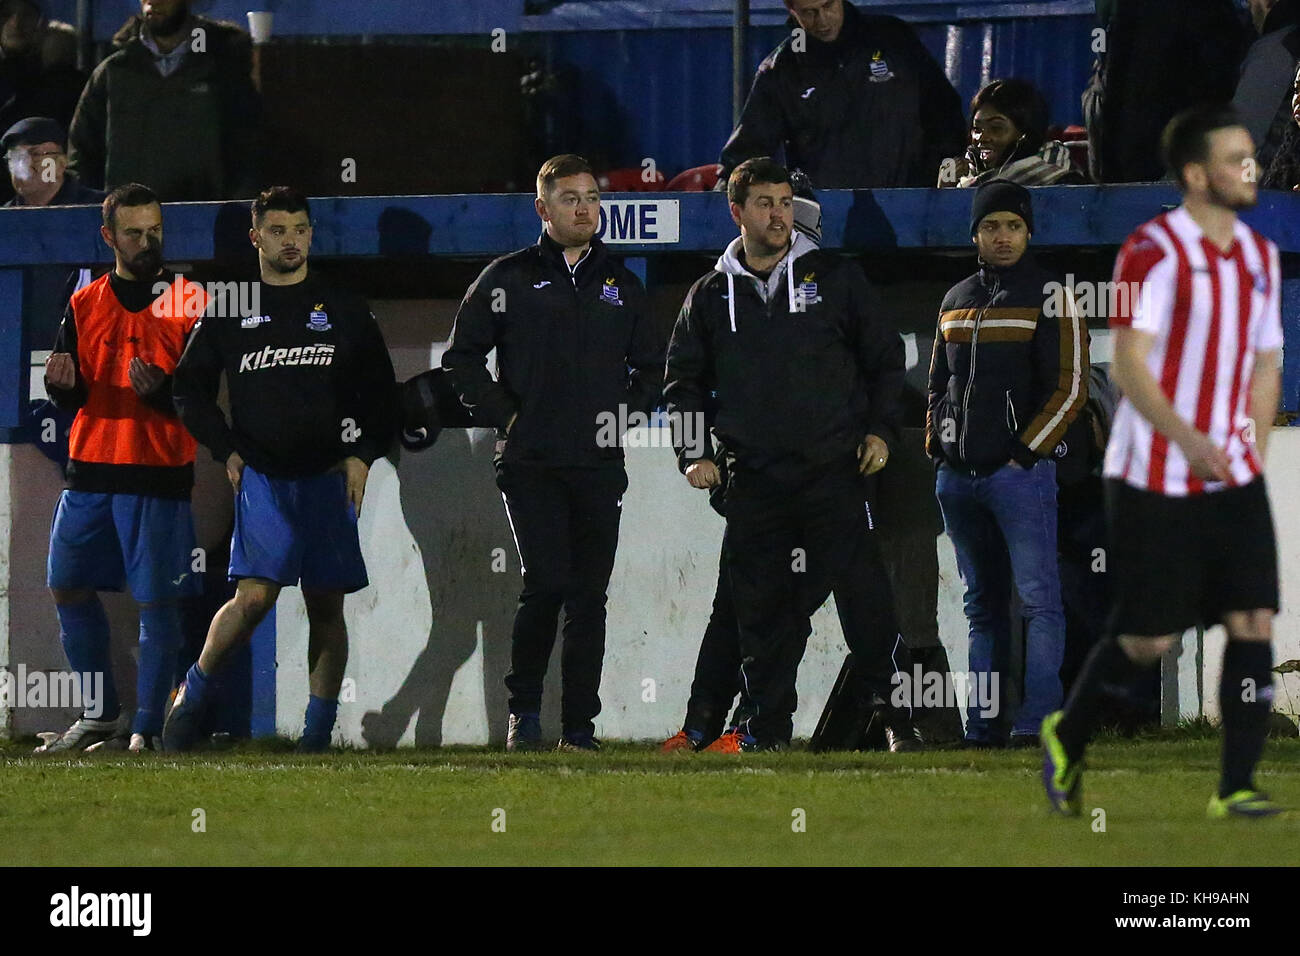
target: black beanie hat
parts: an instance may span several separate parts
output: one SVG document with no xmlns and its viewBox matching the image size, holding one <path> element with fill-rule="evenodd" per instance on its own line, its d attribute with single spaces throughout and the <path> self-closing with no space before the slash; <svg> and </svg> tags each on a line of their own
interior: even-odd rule
<svg viewBox="0 0 1300 956">
<path fill-rule="evenodd" d="M 997 212 L 1013 212 L 1025 221 L 1027 230 L 1032 234 L 1034 227 L 1030 194 L 1025 187 L 1007 180 L 991 180 L 977 189 L 973 200 L 970 227 L 971 237 L 975 235 L 981 220 L 989 214 Z"/>
</svg>

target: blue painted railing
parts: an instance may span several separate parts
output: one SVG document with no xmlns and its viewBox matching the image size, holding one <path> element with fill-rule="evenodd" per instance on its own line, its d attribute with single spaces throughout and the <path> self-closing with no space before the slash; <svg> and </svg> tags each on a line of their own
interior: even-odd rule
<svg viewBox="0 0 1300 956">
<path fill-rule="evenodd" d="M 483 195 L 324 198 L 312 200 L 316 229 L 312 251 L 318 256 L 414 255 L 488 257 L 534 242 L 540 228 L 530 194 L 489 194 Z M 0 436 L 0 440 L 23 440 L 8 431 L 17 425 L 26 399 L 27 358 L 22 352 L 22 266 L 105 263 L 111 259 L 98 234 L 99 210 L 93 207 L 68 208 L 0 210 Z M 914 251 L 969 248 L 970 192 L 963 190 L 894 189 L 822 191 L 824 244 L 830 248 L 853 250 Z M 1035 247 L 1117 247 L 1138 224 L 1179 202 L 1179 195 L 1171 185 L 1035 188 Z M 671 200 L 679 204 L 680 231 L 677 243 L 621 245 L 621 254 L 636 256 L 719 250 L 736 234 L 723 195 L 714 193 L 609 194 L 606 199 Z M 221 203 L 168 204 L 165 209 L 166 252 L 170 261 L 204 261 L 212 258 Z M 1287 335 L 1284 406 L 1293 410 L 1300 403 L 1300 260 L 1284 255 L 1283 319 Z M 1278 244 L 1284 253 L 1300 253 L 1300 195 L 1268 192 L 1244 219 Z"/>
</svg>

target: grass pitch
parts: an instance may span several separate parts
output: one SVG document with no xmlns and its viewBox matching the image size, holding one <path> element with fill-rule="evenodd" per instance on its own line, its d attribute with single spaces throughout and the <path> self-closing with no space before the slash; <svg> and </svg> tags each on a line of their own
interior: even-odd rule
<svg viewBox="0 0 1300 956">
<path fill-rule="evenodd" d="M 1063 865 L 1294 865 L 1300 818 L 1210 823 L 1204 813 L 1219 772 L 1216 739 L 1104 741 L 1090 752 L 1081 820 L 1050 817 L 1039 784 L 1038 751 L 817 754 L 802 752 L 742 756 L 658 755 L 651 745 L 609 745 L 600 755 L 506 754 L 481 748 L 296 756 L 283 744 L 247 744 L 231 751 L 183 756 L 113 754 L 35 759 L 28 744 L 0 744 L 0 865 L 555 865 L 572 864 Z M 1271 740 L 1257 779 L 1260 786 L 1288 805 L 1300 807 L 1300 740 Z"/>
</svg>

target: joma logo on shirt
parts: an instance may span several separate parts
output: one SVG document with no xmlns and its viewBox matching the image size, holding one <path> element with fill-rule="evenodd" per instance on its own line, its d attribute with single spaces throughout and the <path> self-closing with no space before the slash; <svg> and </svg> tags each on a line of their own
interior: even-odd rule
<svg viewBox="0 0 1300 956">
<path fill-rule="evenodd" d="M 240 372 L 284 366 L 311 365 L 332 365 L 335 346 L 328 344 L 321 345 L 289 348 L 276 348 L 268 346 L 259 351 L 245 353 L 242 357 L 239 368 Z"/>
</svg>

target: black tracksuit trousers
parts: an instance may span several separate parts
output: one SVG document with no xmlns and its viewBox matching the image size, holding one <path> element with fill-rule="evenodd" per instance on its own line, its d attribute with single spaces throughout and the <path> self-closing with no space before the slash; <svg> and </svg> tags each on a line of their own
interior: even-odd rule
<svg viewBox="0 0 1300 956">
<path fill-rule="evenodd" d="M 776 480 L 761 473 L 736 468 L 726 493 L 727 532 L 724 541 L 724 557 L 739 646 L 742 701 L 740 726 L 764 745 L 790 741 L 797 669 L 810 630 L 809 617 L 834 590 L 846 643 L 857 661 L 858 692 L 890 699 L 895 671 L 911 672 L 911 655 L 898 633 L 892 589 L 864 499 L 863 482 L 853 457 L 812 470 L 802 481 Z M 718 649 L 704 672 L 721 676 L 726 668 L 722 639 L 726 627 L 712 628 L 705 641 Z M 898 713 L 891 722 L 901 723 L 907 715 Z M 719 698 L 725 687 L 718 681 Z"/>
<path fill-rule="evenodd" d="M 621 461 L 598 467 L 560 467 L 514 462 L 498 463 L 497 484 L 502 493 L 523 570 L 524 585 L 513 625 L 511 667 L 506 677 L 510 713 L 540 713 L 544 677 L 556 636 L 559 613 L 563 609 L 561 672 L 561 722 L 564 735 L 591 735 L 601 706 L 598 694 L 604 654 L 607 590 L 616 552 L 622 497 L 629 481 Z"/>
</svg>

